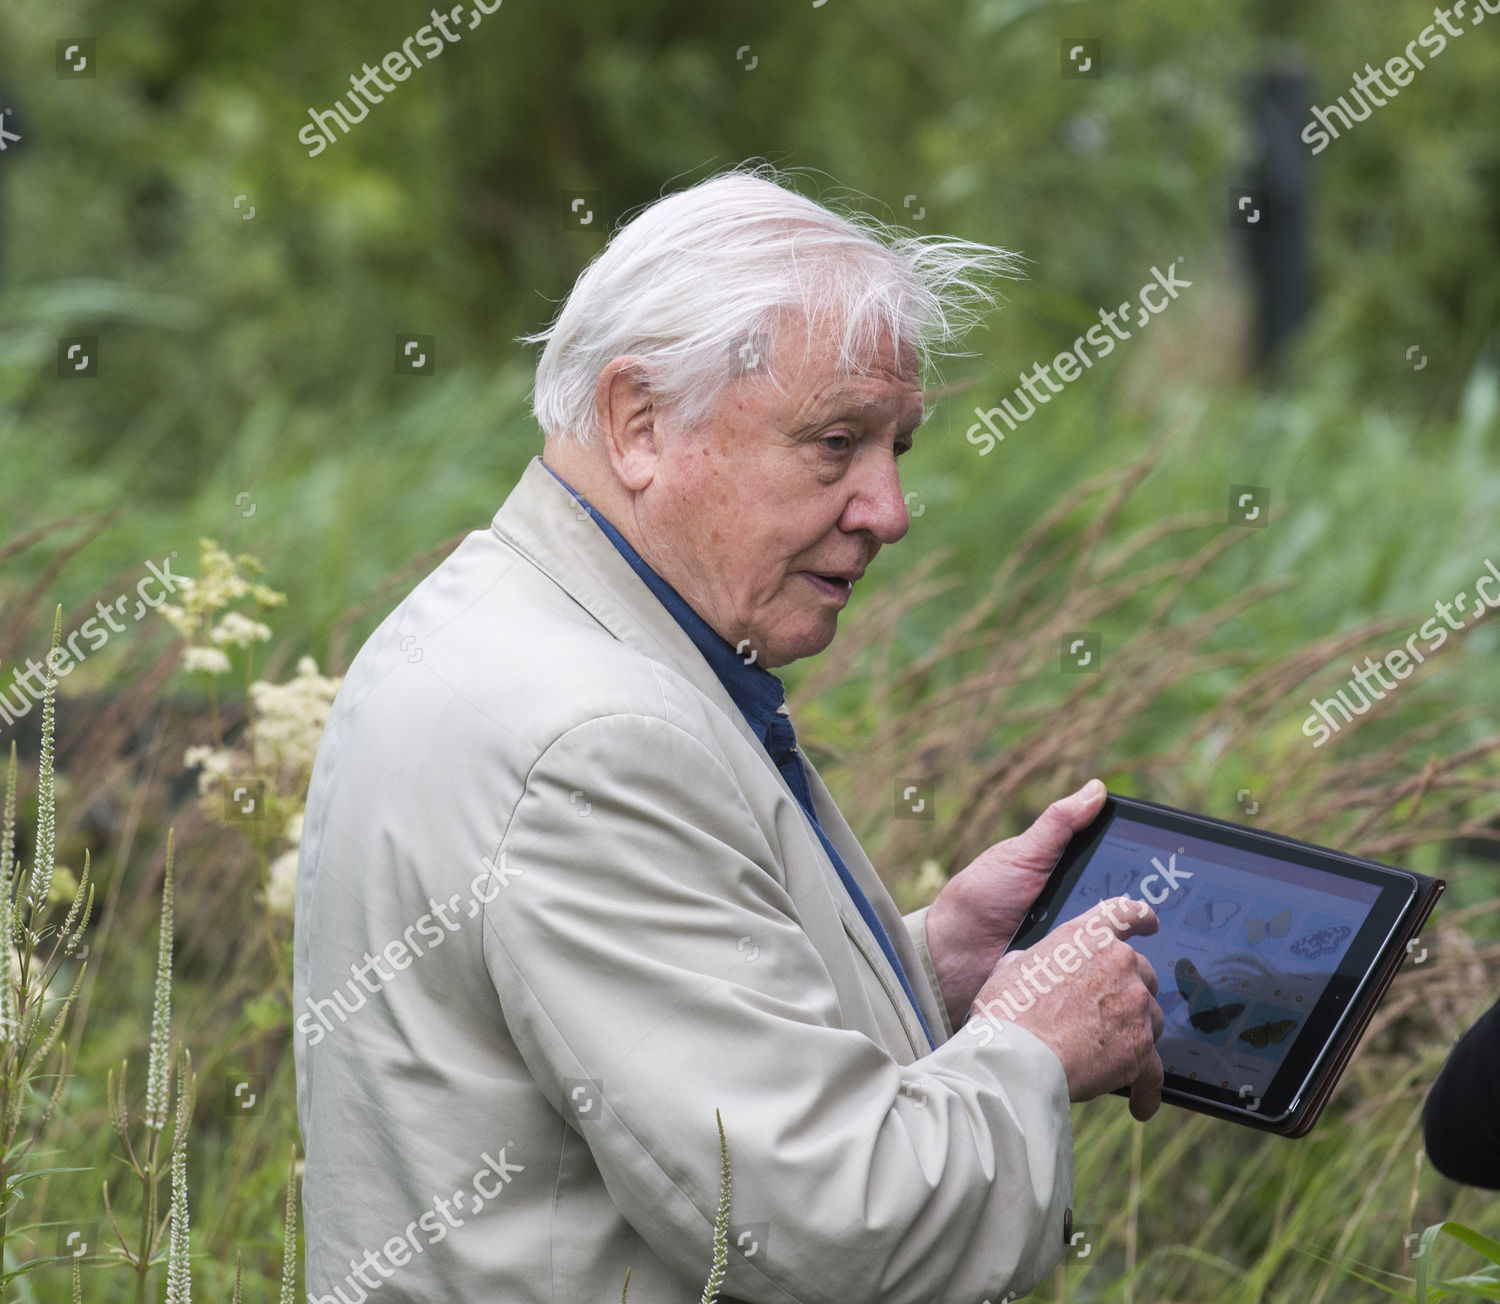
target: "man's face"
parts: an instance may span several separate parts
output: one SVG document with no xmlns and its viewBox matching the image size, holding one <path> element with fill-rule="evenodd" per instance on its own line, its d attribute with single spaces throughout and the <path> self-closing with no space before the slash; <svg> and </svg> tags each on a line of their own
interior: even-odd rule
<svg viewBox="0 0 1500 1304">
<path fill-rule="evenodd" d="M 651 484 L 635 498 L 633 543 L 645 558 L 719 634 L 762 667 L 771 668 L 820 652 L 830 644 L 851 588 L 883 544 L 900 540 L 910 526 L 895 459 L 909 449 L 924 412 L 914 352 L 887 345 L 865 360 L 867 369 L 853 374 L 836 371 L 837 344 L 817 338 L 803 359 L 804 337 L 796 326 L 787 326 L 773 343 L 770 364 L 783 379 L 784 395 L 762 371 L 739 378 L 726 389 L 707 422 L 689 431 L 680 428 L 669 410 L 656 412 L 659 459 Z"/>
</svg>

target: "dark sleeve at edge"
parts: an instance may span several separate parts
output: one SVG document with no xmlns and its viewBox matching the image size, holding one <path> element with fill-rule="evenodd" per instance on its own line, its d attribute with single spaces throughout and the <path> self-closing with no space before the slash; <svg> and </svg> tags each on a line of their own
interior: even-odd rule
<svg viewBox="0 0 1500 1304">
<path fill-rule="evenodd" d="M 1487 1189 L 1500 1189 L 1500 1000 L 1459 1039 L 1430 1089 L 1424 1109 L 1424 1140 L 1429 1157 L 1436 1170 L 1454 1181 Z"/>
</svg>

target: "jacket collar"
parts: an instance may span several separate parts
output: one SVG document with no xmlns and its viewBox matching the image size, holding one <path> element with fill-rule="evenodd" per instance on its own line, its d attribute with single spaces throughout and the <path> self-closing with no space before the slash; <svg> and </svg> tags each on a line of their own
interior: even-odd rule
<svg viewBox="0 0 1500 1304">
<path fill-rule="evenodd" d="M 537 456 L 530 461 L 517 485 L 492 520 L 491 531 L 526 556 L 623 643 L 656 660 L 667 663 L 711 699 L 764 754 L 764 740 L 751 729 L 740 706 L 688 629 L 604 532 L 609 523 L 569 489 Z M 778 705 L 784 695 L 780 680 L 763 668 L 741 666 L 732 646 L 715 633 L 659 576 L 660 585 L 694 618 L 741 670 L 753 670 L 776 687 Z M 761 687 L 758 700 L 764 704 L 769 694 Z M 767 753 L 766 764 L 775 769 Z"/>
<path fill-rule="evenodd" d="M 742 653 L 743 643 L 738 647 L 732 646 L 662 577 L 641 556 L 617 528 L 543 460 L 542 467 L 575 498 L 643 582 L 679 624 L 717 676 L 727 693 L 749 722 L 753 731 L 767 744 L 774 715 L 785 712 L 785 688 L 779 677 L 755 663 L 753 651 L 748 662 Z"/>
</svg>

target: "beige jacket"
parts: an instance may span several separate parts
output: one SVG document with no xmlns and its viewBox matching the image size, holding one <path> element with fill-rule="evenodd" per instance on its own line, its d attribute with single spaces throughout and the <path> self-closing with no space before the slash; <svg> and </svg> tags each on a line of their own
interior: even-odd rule
<svg viewBox="0 0 1500 1304">
<path fill-rule="evenodd" d="M 732 1164 L 731 1249 L 722 1297 L 761 1304 L 993 1304 L 1030 1288 L 1060 1259 L 1073 1177 L 1068 1089 L 1056 1055 L 1023 1029 L 982 1019 L 988 1036 L 952 1035 L 924 941 L 925 911 L 902 918 L 811 765 L 806 767 L 821 824 L 890 931 L 940 1047 L 931 1052 L 896 977 L 770 757 L 691 640 L 562 485 L 535 458 L 487 530 L 473 532 L 379 627 L 349 668 L 319 750 L 308 801 L 296 898 L 294 1019 L 309 1301 L 451 1304 L 603 1304 L 617 1299 L 628 1266 L 631 1304 L 694 1304 L 708 1275 L 721 1176 L 715 1110 L 722 1115 Z"/>
</svg>

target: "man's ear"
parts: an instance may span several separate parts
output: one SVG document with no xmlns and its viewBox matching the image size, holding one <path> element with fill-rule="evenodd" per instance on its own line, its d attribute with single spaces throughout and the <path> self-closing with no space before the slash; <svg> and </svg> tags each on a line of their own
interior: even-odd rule
<svg viewBox="0 0 1500 1304">
<path fill-rule="evenodd" d="M 656 423 L 660 414 L 642 360 L 633 356 L 622 356 L 611 360 L 601 372 L 596 385 L 596 416 L 602 432 L 604 447 L 615 475 L 622 487 L 637 493 L 652 482 L 663 452 L 662 431 Z"/>
</svg>

